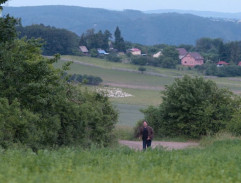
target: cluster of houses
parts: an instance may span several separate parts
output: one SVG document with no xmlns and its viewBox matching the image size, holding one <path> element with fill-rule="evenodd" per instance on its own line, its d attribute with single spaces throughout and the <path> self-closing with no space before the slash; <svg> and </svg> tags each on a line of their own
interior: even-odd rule
<svg viewBox="0 0 241 183">
<path fill-rule="evenodd" d="M 204 64 L 204 60 L 203 56 L 199 55 L 201 54 L 197 52 L 186 52 L 188 51 L 184 48 L 177 48 L 177 50 L 179 54 L 179 58 L 181 62 L 181 65 L 190 67 L 194 67 L 198 65 L 202 65 Z M 128 49 L 127 52 L 128 52 L 135 56 L 146 56 L 146 54 L 142 54 L 141 50 L 137 48 L 131 48 L 133 49 Z M 79 46 L 80 50 L 83 54 L 88 55 L 89 52 L 86 46 Z M 230 64 L 224 61 L 220 61 L 217 63 L 217 67 L 221 67 L 225 65 L 229 65 Z M 99 55 L 108 55 L 109 53 L 102 49 L 97 49 Z M 162 55 L 162 51 L 159 51 L 153 55 L 153 58 L 158 58 Z M 241 60 L 238 65 L 241 66 Z"/>
<path fill-rule="evenodd" d="M 89 53 L 89 51 L 86 46 L 80 46 L 79 48 L 81 53 L 85 54 L 83 55 L 88 55 Z M 106 50 L 101 49 L 97 49 L 98 54 L 101 55 L 107 55 L 110 54 L 105 51 Z"/>
</svg>

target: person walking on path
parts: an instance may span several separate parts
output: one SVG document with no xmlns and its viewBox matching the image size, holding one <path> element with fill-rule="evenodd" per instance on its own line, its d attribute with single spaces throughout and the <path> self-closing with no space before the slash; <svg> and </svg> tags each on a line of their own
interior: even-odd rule
<svg viewBox="0 0 241 183">
<path fill-rule="evenodd" d="M 145 122 L 144 120 L 143 125 L 140 129 L 139 138 L 141 139 L 142 137 L 143 145 L 143 150 L 145 150 L 147 148 L 151 147 L 151 143 L 153 138 L 154 133 L 153 129 L 149 126 L 148 125 L 146 121 Z"/>
</svg>

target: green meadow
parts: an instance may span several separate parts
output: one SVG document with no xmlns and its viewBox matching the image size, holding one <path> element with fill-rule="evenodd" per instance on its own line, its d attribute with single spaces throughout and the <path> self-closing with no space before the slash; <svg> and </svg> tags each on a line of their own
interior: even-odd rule
<svg viewBox="0 0 241 183">
<path fill-rule="evenodd" d="M 120 98 L 112 98 L 110 99 L 115 105 L 119 112 L 119 121 L 118 125 L 130 126 L 131 127 L 135 125 L 137 121 L 143 118 L 143 114 L 138 110 L 145 108 L 150 105 L 158 106 L 161 102 L 161 91 L 165 89 L 165 85 L 169 85 L 173 82 L 175 78 L 183 76 L 186 74 L 195 76 L 201 75 L 194 71 L 183 68 L 178 70 L 172 69 L 166 69 L 148 66 L 146 68 L 148 73 L 142 74 L 138 72 L 138 66 L 126 63 L 116 63 L 107 61 L 103 59 L 94 58 L 88 57 L 66 56 L 61 56 L 62 60 L 55 64 L 56 67 L 61 67 L 64 62 L 69 61 L 74 61 L 70 68 L 69 73 L 72 74 L 84 74 L 102 77 L 104 85 L 113 85 L 132 95 L 132 97 Z M 208 77 L 206 78 L 214 81 L 222 88 L 227 88 L 240 95 L 241 91 L 241 78 L 228 78 Z M 86 86 L 82 86 L 83 88 L 87 87 L 89 89 L 94 89 L 97 87 Z M 158 74 L 158 76 L 149 74 L 151 73 Z"/>
<path fill-rule="evenodd" d="M 81 183 L 135 183 L 158 183 L 160 182 L 167 183 L 171 182 L 176 183 L 201 183 L 205 182 L 212 183 L 236 183 L 241 182 L 241 158 L 240 154 L 241 148 L 241 140 L 237 139 L 230 140 L 226 139 L 221 141 L 216 141 L 209 145 L 191 149 L 167 151 L 160 149 L 149 150 L 145 152 L 131 150 L 125 147 L 109 148 L 93 148 L 86 150 L 77 147 L 73 148 L 63 148 L 56 150 L 41 150 L 34 154 L 31 150 L 0 150 L 0 182 L 7 183 L 35 183 L 39 182 L 58 183 Z"/>
</svg>

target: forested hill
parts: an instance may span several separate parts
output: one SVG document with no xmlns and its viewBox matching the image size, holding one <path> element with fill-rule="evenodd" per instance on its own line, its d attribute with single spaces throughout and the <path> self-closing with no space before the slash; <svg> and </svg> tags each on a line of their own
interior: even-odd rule
<svg viewBox="0 0 241 183">
<path fill-rule="evenodd" d="M 70 30 L 80 35 L 88 29 L 93 28 L 97 30 L 104 30 L 109 29 L 112 33 L 117 26 L 119 26 L 122 32 L 124 38 L 128 41 L 149 45 L 162 43 L 175 45 L 182 44 L 193 44 L 198 39 L 204 37 L 217 38 L 221 38 L 226 41 L 241 40 L 241 23 L 228 22 L 220 20 L 216 21 L 210 19 L 188 14 L 167 13 L 161 14 L 146 14 L 139 11 L 128 10 L 122 11 L 113 11 L 101 9 L 87 8 L 67 6 L 41 6 L 37 7 L 5 7 L 3 13 L 4 15 L 8 13 L 16 17 L 21 17 L 23 26 L 40 23 Z"/>
<path fill-rule="evenodd" d="M 159 10 L 153 10 L 145 11 L 145 13 L 152 14 L 171 13 L 170 12 L 174 13 L 172 12 L 183 14 L 191 14 L 203 17 L 207 17 L 220 18 L 226 19 L 241 20 L 241 12 L 235 13 L 220 12 L 210 11 L 203 11 L 187 10 L 168 9 L 161 9 Z"/>
</svg>

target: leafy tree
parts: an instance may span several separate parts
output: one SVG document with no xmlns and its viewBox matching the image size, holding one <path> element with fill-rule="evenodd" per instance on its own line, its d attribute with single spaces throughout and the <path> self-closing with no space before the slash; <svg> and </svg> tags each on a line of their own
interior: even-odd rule
<svg viewBox="0 0 241 183">
<path fill-rule="evenodd" d="M 1 5 L 8 1 L 9 0 L 0 0 L 0 11 L 2 10 L 2 6 Z"/>
<path fill-rule="evenodd" d="M 16 26 L 20 24 L 20 21 L 19 20 L 9 16 L 8 14 L 5 18 L 0 18 L 0 42 L 3 43 L 7 42 L 8 41 L 13 41 L 15 38 L 17 34 L 16 30 Z"/>
<path fill-rule="evenodd" d="M 139 67 L 138 70 L 139 71 L 143 74 L 146 70 L 146 68 L 144 67 Z"/>
<path fill-rule="evenodd" d="M 224 89 L 219 89 L 215 83 L 209 80 L 207 81 L 202 78 L 193 78 L 186 76 L 181 79 L 176 79 L 172 85 L 166 87 L 166 90 L 163 92 L 162 103 L 158 108 L 151 107 L 143 111 L 145 115 L 146 120 L 154 127 L 157 134 L 161 136 L 185 136 L 194 138 L 209 134 L 214 134 L 221 130 L 226 128 L 226 124 L 230 121 L 231 117 L 237 107 L 238 108 L 240 105 L 240 101 L 235 98 L 232 93 Z"/>
<path fill-rule="evenodd" d="M 238 108 L 232 116 L 232 119 L 230 121 L 227 126 L 227 130 L 231 132 L 235 135 L 241 135 L 241 110 L 239 107 L 239 110 Z"/>
<path fill-rule="evenodd" d="M 115 53 L 110 53 L 110 54 L 105 56 L 105 57 L 108 61 L 115 62 L 121 62 L 121 58 Z"/>
<path fill-rule="evenodd" d="M 175 47 L 168 46 L 164 48 L 162 52 L 163 55 L 160 57 L 159 58 L 161 65 L 161 67 L 168 68 L 175 68 L 176 66 L 179 62 L 179 56 L 178 52 Z"/>
<path fill-rule="evenodd" d="M 9 24 L 9 18 L 0 18 L 1 25 L 0 32 L 9 32 L 5 29 L 13 31 L 13 34 L 4 34 L 3 38 L 0 42 L 0 133 L 0 146 L 7 147 L 17 143 L 25 145 L 34 149 L 59 146 L 64 145 L 90 145 L 90 143 L 101 144 L 105 146 L 109 145 L 113 138 L 111 133 L 117 120 L 118 116 L 107 97 L 94 92 L 82 91 L 67 81 L 68 78 L 63 77 L 65 72 L 71 63 L 64 64 L 62 69 L 55 69 L 53 65 L 59 58 L 58 54 L 52 59 L 48 59 L 42 56 L 41 51 L 42 43 L 35 39 L 18 39 L 14 37 L 16 34 L 14 24 Z M 13 26 L 6 26 L 4 24 Z"/>
<path fill-rule="evenodd" d="M 161 67 L 166 68 L 175 68 L 177 64 L 177 62 L 171 58 L 169 57 L 162 57 L 160 58 L 161 62 Z"/>
<path fill-rule="evenodd" d="M 131 63 L 137 65 L 143 65 L 141 66 L 147 65 L 148 61 L 149 60 L 145 57 L 141 56 L 133 56 L 131 59 Z"/>
<path fill-rule="evenodd" d="M 99 77 L 88 75 L 87 75 L 74 74 L 70 76 L 68 80 L 68 82 L 75 82 L 87 84 L 92 85 L 98 85 L 102 82 L 104 81 Z"/>
<path fill-rule="evenodd" d="M 91 49 L 90 52 L 90 56 L 93 57 L 97 57 L 98 55 L 98 51 L 95 49 Z"/>
</svg>

